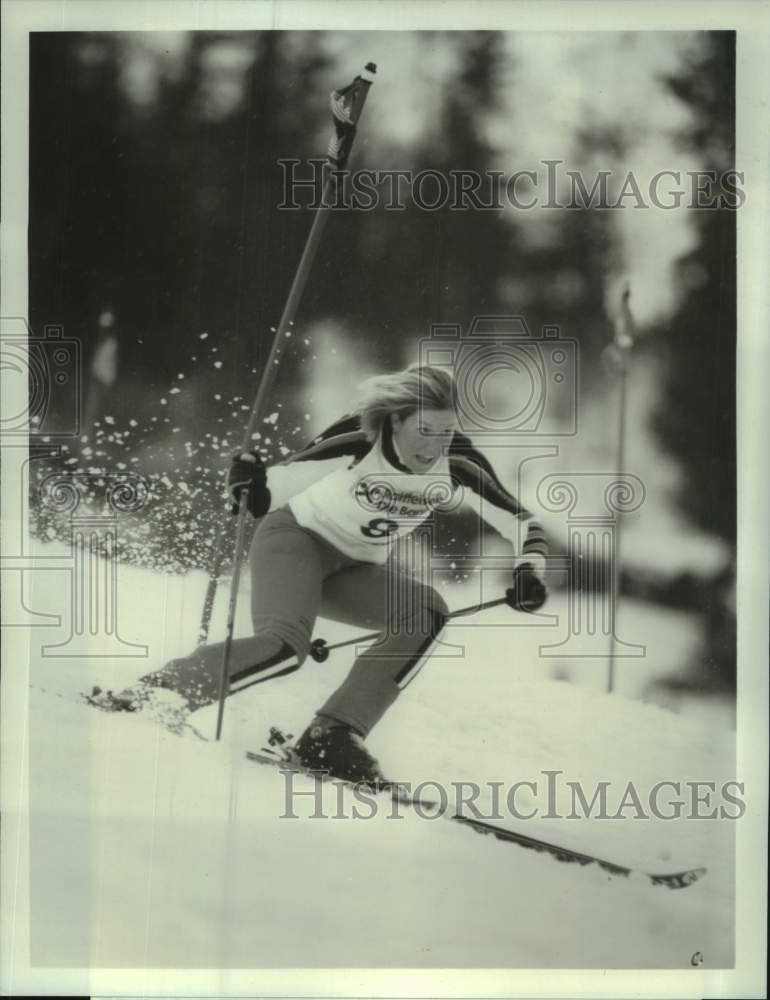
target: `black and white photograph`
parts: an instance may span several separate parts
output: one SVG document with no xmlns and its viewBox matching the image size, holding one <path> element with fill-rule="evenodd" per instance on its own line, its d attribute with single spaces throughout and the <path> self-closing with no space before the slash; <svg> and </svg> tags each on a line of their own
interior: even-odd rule
<svg viewBox="0 0 770 1000">
<path fill-rule="evenodd" d="M 769 4 L 485 3 L 138 3 L 5 2 L 3 12 L 2 373 L 2 991 L 3 995 L 218 996 L 766 996 L 767 837 L 768 361 Z"/>
</svg>

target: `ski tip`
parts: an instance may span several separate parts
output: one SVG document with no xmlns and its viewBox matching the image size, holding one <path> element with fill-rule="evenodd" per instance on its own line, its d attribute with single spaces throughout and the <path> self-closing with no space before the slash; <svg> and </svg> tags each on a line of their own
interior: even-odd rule
<svg viewBox="0 0 770 1000">
<path fill-rule="evenodd" d="M 680 872 L 658 875 L 650 875 L 650 879 L 654 885 L 664 885 L 669 888 L 674 889 L 686 888 L 703 878 L 707 873 L 707 868 L 703 867 L 698 867 Z"/>
</svg>

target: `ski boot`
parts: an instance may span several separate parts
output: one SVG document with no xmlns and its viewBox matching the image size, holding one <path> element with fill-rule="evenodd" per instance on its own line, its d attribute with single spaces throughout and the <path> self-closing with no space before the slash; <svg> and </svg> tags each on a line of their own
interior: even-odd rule
<svg viewBox="0 0 770 1000">
<path fill-rule="evenodd" d="M 330 718 L 317 716 L 302 735 L 293 748 L 295 754 L 302 766 L 309 771 L 327 772 L 331 777 L 368 787 L 374 792 L 388 787 L 389 783 L 382 773 L 377 760 L 372 756 L 364 745 L 362 736 L 349 726 Z"/>
</svg>

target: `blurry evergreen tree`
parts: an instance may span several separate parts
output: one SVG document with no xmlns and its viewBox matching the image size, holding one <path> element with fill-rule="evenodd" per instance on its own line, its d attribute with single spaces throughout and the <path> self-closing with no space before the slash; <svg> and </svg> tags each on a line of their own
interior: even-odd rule
<svg viewBox="0 0 770 1000">
<path fill-rule="evenodd" d="M 682 511 L 700 530 L 718 537 L 734 550 L 736 542 L 736 443 L 735 439 L 736 369 L 736 212 L 727 208 L 696 211 L 700 239 L 695 250 L 679 262 L 679 279 L 683 293 L 680 306 L 656 343 L 665 362 L 663 392 L 653 425 L 664 448 L 678 460 L 685 474 L 678 500 Z M 735 35 L 731 32 L 710 32 L 705 57 L 684 75 L 670 79 L 671 90 L 697 110 L 699 125 L 689 136 L 682 136 L 717 175 L 734 168 Z"/>
<path fill-rule="evenodd" d="M 699 605 L 703 613 L 704 637 L 697 661 L 693 663 L 710 686 L 734 688 L 736 680 L 736 629 L 733 588 L 735 579 L 737 470 L 736 465 L 736 210 L 709 208 L 696 212 L 700 239 L 696 248 L 679 262 L 679 277 L 683 291 L 680 307 L 655 343 L 664 361 L 664 379 L 660 405 L 652 421 L 662 446 L 675 457 L 684 473 L 677 501 L 682 512 L 698 529 L 722 540 L 732 555 L 728 568 L 703 585 Z M 684 138 L 718 177 L 735 167 L 735 36 L 733 32 L 711 32 L 703 60 L 669 81 L 672 91 L 698 111 L 698 127 Z"/>
<path fill-rule="evenodd" d="M 95 333 L 94 320 L 106 300 L 112 304 L 121 328 L 121 377 L 131 371 L 162 385 L 187 363 L 196 334 L 203 330 L 222 340 L 237 382 L 269 346 L 269 339 L 253 335 L 276 320 L 306 234 L 305 219 L 276 209 L 281 199 L 279 157 L 313 155 L 308 139 L 317 129 L 318 112 L 316 74 L 324 65 L 310 32 L 300 60 L 281 32 L 223 34 L 194 32 L 179 75 L 160 78 L 158 97 L 146 108 L 131 102 L 121 81 L 128 41 L 117 34 L 38 34 L 32 43 L 30 180 L 30 319 L 34 330 L 55 322 L 83 340 L 87 355 Z M 244 92 L 230 112 L 217 110 L 212 96 L 212 56 L 218 45 L 230 43 L 251 48 Z"/>
</svg>

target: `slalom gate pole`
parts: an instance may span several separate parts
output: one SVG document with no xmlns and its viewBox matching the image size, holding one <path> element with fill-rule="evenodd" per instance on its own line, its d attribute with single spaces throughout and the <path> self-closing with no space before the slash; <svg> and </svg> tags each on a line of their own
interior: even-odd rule
<svg viewBox="0 0 770 1000">
<path fill-rule="evenodd" d="M 377 67 L 370 62 L 348 87 L 332 93 L 331 104 L 335 130 L 329 145 L 321 203 L 316 212 L 273 342 L 242 440 L 242 452 L 248 451 L 255 431 L 276 378 L 282 339 L 289 335 L 330 210 L 327 200 L 337 173 L 344 168 L 351 150 L 357 124 Z M 229 670 L 243 548 L 246 532 L 247 498 L 248 490 L 243 489 L 239 498 L 232 574 L 219 689 L 219 703 L 216 727 L 216 740 L 221 739 L 224 705 L 229 687 Z M 199 633 L 199 645 L 207 641 L 217 585 L 225 559 L 225 546 L 221 543 L 209 580 Z"/>
<path fill-rule="evenodd" d="M 383 635 L 383 631 L 373 631 L 350 639 L 331 644 L 327 644 L 325 640 L 321 639 L 314 640 L 310 649 L 310 656 L 317 662 L 325 662 L 328 658 L 330 653 L 336 650 L 360 643 L 373 641 Z M 508 603 L 508 597 L 503 597 L 458 609 L 447 614 L 446 619 L 448 621 L 501 605 Z M 260 677 L 256 677 L 253 681 L 238 688 L 232 692 L 232 697 L 263 681 Z"/>
<path fill-rule="evenodd" d="M 622 481 L 625 471 L 626 430 L 628 401 L 627 388 L 630 350 L 633 346 L 634 321 L 630 309 L 630 288 L 627 283 L 622 290 L 620 308 L 615 320 L 615 331 L 613 344 L 620 383 L 618 435 L 616 454 L 616 474 L 618 481 Z M 615 678 L 615 659 L 617 619 L 620 600 L 621 578 L 621 546 L 623 515 L 619 513 L 617 519 L 613 565 L 613 581 L 610 599 L 613 603 L 609 647 L 607 686 L 607 693 L 613 693 Z"/>
</svg>

